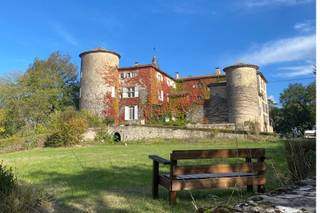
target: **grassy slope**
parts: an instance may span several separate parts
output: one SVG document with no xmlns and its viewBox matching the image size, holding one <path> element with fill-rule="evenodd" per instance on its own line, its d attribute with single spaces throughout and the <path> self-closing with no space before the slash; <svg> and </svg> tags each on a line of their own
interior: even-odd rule
<svg viewBox="0 0 320 213">
<path fill-rule="evenodd" d="M 0 155 L 1 160 L 13 167 L 19 179 L 35 184 L 40 185 L 57 197 L 59 203 L 64 206 L 65 211 L 71 211 L 71 206 L 79 211 L 84 210 L 103 212 L 117 211 L 126 212 L 194 212 L 191 196 L 188 191 L 178 192 L 178 203 L 173 209 L 168 206 L 167 199 L 167 193 L 164 189 L 160 189 L 160 200 L 151 200 L 151 161 L 147 158 L 150 153 L 168 157 L 171 150 L 182 149 L 234 148 L 239 147 L 262 147 L 267 148 L 267 156 L 274 158 L 268 162 L 268 180 L 267 191 L 276 187 L 280 184 L 275 171 L 283 175 L 287 173 L 283 144 L 279 142 L 259 142 L 219 141 L 202 141 L 195 142 L 166 142 L 145 144 L 137 143 L 130 143 L 126 146 L 122 145 L 98 145 L 70 148 L 49 148 L 5 154 Z M 235 198 L 243 198 L 248 195 L 245 191 L 219 190 L 198 190 L 192 192 L 197 204 L 203 207 L 212 205 L 220 200 L 229 201 Z M 274 170 L 272 164 L 277 166 Z"/>
</svg>

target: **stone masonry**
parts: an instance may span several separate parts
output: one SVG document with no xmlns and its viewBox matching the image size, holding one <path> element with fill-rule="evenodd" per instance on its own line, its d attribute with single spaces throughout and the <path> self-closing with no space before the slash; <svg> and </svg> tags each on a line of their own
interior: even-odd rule
<svg viewBox="0 0 320 213">
<path fill-rule="evenodd" d="M 272 132 L 272 128 L 270 127 L 266 88 L 266 80 L 260 71 L 258 65 L 248 64 L 236 64 L 224 68 L 225 75 L 221 73 L 220 69 L 216 70 L 216 74 L 180 78 L 178 74 L 175 79 L 162 70 L 154 57 L 151 64 L 138 64 L 128 67 L 119 67 L 120 54 L 104 49 L 99 48 L 81 53 L 80 96 L 80 109 L 89 111 L 98 115 L 115 121 L 115 124 L 146 124 L 155 120 L 175 121 L 176 117 L 186 117 L 189 122 L 205 124 L 230 123 L 240 127 L 252 122 L 259 127 L 261 132 Z"/>
</svg>

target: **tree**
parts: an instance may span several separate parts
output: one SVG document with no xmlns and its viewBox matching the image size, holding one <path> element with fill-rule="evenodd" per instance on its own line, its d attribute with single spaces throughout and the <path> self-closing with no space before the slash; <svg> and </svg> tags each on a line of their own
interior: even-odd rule
<svg viewBox="0 0 320 213">
<path fill-rule="evenodd" d="M 270 105 L 269 103 L 269 111 L 271 126 L 272 126 L 274 131 L 279 133 L 282 132 L 282 125 L 284 124 L 283 119 L 282 111 L 281 108 L 280 108 L 275 105 Z"/>
<path fill-rule="evenodd" d="M 59 52 L 53 52 L 46 61 L 36 58 L 33 63 L 22 76 L 18 78 L 15 82 L 7 82 L 0 85 L 0 107 L 6 111 L 5 125 L 4 125 L 8 133 L 12 134 L 25 125 L 33 127 L 38 124 L 43 124 L 47 122 L 51 113 L 62 110 L 66 107 L 71 106 L 77 106 L 78 88 L 76 66 L 70 62 L 70 56 L 61 55 Z"/>
<path fill-rule="evenodd" d="M 294 84 L 290 84 L 280 95 L 280 101 L 282 108 L 273 107 L 270 111 L 270 117 L 273 123 L 273 126 L 276 131 L 283 134 L 291 134 L 300 135 L 307 129 L 311 129 L 315 124 L 315 110 L 316 106 L 315 91 L 315 82 L 314 82 L 307 86 L 304 86 L 298 83 Z"/>
</svg>

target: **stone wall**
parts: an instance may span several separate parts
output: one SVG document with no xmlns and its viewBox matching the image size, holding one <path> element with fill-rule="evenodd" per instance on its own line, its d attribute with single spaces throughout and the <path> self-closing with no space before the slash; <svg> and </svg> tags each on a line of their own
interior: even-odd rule
<svg viewBox="0 0 320 213">
<path fill-rule="evenodd" d="M 237 64 L 225 68 L 224 70 L 226 74 L 227 88 L 228 105 L 229 115 L 229 123 L 243 124 L 247 121 L 260 121 L 259 106 L 258 97 L 258 93 L 257 72 L 258 66 L 249 64 Z"/>
<path fill-rule="evenodd" d="M 224 123 L 228 122 L 228 106 L 227 99 L 226 82 L 222 82 L 220 83 L 214 83 L 207 85 L 210 89 L 210 98 L 204 105 L 204 109 L 205 115 L 208 119 L 208 123 Z"/>
<path fill-rule="evenodd" d="M 112 95 L 113 91 L 116 92 L 118 87 L 117 82 L 118 73 L 117 72 L 117 68 L 119 64 L 119 58 L 120 56 L 116 53 L 102 49 L 97 49 L 95 50 L 87 51 L 80 54 L 81 60 L 80 85 L 80 110 L 86 110 L 97 115 L 103 116 L 104 111 L 106 108 L 106 97 L 108 94 Z M 108 106 L 111 110 L 115 107 L 111 106 Z M 117 97 L 115 93 L 114 97 Z"/>
<path fill-rule="evenodd" d="M 214 123 L 204 124 L 198 123 L 196 124 L 187 124 L 186 127 L 189 128 L 195 128 L 200 129 L 198 128 L 205 129 L 215 129 L 232 130 L 236 130 L 236 125 L 233 123 Z"/>
<path fill-rule="evenodd" d="M 245 133 L 228 131 L 229 130 L 224 130 L 218 131 L 213 129 L 209 129 L 201 128 L 203 129 L 191 128 L 157 127 L 149 126 L 131 125 L 133 126 L 128 126 L 110 127 L 106 130 L 109 134 L 114 135 L 115 133 L 119 133 L 121 137 L 121 141 L 141 140 L 146 139 L 158 138 L 169 139 L 179 139 L 202 138 L 231 138 L 250 139 L 251 136 Z M 84 140 L 94 140 L 96 133 L 96 129 L 89 129 L 84 135 Z M 256 139 L 265 139 L 274 136 L 265 136 L 261 135 L 254 138 Z"/>
<path fill-rule="evenodd" d="M 191 111 L 187 113 L 187 117 L 186 118 L 188 122 L 193 123 L 202 123 L 204 119 L 204 106 L 202 105 L 195 105 L 189 110 Z"/>
</svg>

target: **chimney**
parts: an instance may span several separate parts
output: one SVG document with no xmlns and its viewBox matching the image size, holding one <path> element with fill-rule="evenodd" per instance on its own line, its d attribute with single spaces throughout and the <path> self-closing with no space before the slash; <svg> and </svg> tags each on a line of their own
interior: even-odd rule
<svg viewBox="0 0 320 213">
<path fill-rule="evenodd" d="M 181 79 L 180 78 L 179 72 L 176 72 L 175 78 L 177 79 Z"/>
<path fill-rule="evenodd" d="M 221 69 L 218 67 L 216 67 L 215 71 L 215 75 L 221 75 Z"/>
</svg>

